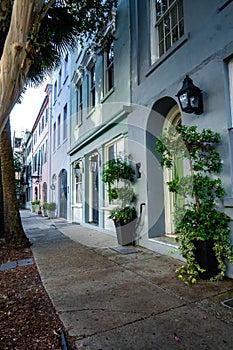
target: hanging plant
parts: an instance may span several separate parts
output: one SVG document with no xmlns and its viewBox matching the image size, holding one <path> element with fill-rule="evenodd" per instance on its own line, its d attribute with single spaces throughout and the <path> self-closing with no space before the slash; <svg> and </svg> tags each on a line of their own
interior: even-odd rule
<svg viewBox="0 0 233 350">
<path fill-rule="evenodd" d="M 134 191 L 132 187 L 132 183 L 134 182 L 134 171 L 132 167 L 129 163 L 127 158 L 118 157 L 105 163 L 102 175 L 102 180 L 107 186 L 108 197 L 110 203 L 117 199 L 120 204 L 118 206 L 110 210 L 109 218 L 113 219 L 115 223 L 116 222 L 122 222 L 122 224 L 126 224 L 130 222 L 136 218 L 136 212 L 135 207 L 130 205 L 135 201 L 135 196 Z"/>
</svg>

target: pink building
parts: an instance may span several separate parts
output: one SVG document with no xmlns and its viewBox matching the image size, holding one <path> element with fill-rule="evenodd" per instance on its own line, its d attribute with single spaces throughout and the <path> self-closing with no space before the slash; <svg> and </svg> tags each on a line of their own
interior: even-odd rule
<svg viewBox="0 0 233 350">
<path fill-rule="evenodd" d="M 32 201 L 40 198 L 40 205 L 48 201 L 49 172 L 50 159 L 49 154 L 49 142 L 48 138 L 49 132 L 49 101 L 51 89 L 51 85 L 47 85 L 45 92 L 46 92 L 46 97 L 45 97 L 35 122 L 32 129 L 32 169 L 31 173 L 32 183 Z"/>
</svg>

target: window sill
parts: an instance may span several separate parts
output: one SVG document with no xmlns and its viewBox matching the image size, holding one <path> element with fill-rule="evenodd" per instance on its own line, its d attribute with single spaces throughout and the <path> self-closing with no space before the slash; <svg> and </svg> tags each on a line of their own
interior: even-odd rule
<svg viewBox="0 0 233 350">
<path fill-rule="evenodd" d="M 107 92 L 109 93 L 106 93 L 101 101 L 101 103 L 104 103 L 110 96 L 111 95 L 112 95 L 115 90 L 114 86 L 112 89 Z"/>
<path fill-rule="evenodd" d="M 224 207 L 228 208 L 232 208 L 233 206 L 233 198 L 231 197 L 227 197 L 229 198 L 225 198 L 224 197 L 223 202 Z"/>
<path fill-rule="evenodd" d="M 91 108 L 86 117 L 87 119 L 91 117 L 95 112 L 96 110 L 95 106 Z"/>
<path fill-rule="evenodd" d="M 232 3 L 233 0 L 227 0 L 222 2 L 224 3 L 220 6 L 219 5 L 218 12 L 220 12 L 226 8 L 230 3 Z"/>
<path fill-rule="evenodd" d="M 64 79 L 63 84 L 64 86 L 68 78 L 68 73 Z"/>
<path fill-rule="evenodd" d="M 190 37 L 190 33 L 189 33 L 185 35 L 174 44 L 172 46 L 168 51 L 164 54 L 154 63 L 146 74 L 145 76 L 147 77 L 162 64 L 172 55 L 182 46 L 187 42 Z"/>
</svg>

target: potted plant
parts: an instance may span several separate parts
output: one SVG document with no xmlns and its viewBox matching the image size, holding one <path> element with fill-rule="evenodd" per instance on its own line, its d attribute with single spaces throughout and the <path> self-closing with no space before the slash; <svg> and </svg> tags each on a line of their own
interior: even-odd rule
<svg viewBox="0 0 233 350">
<path fill-rule="evenodd" d="M 48 202 L 44 202 L 42 208 L 42 215 L 45 217 L 49 216 L 48 215 L 47 211 L 48 209 L 48 205 L 49 203 Z"/>
<path fill-rule="evenodd" d="M 184 206 L 175 208 L 174 219 L 181 254 L 186 260 L 186 264 L 180 268 L 178 277 L 183 279 L 187 282 L 196 283 L 198 276 L 204 279 L 217 280 L 221 280 L 224 276 L 226 268 L 225 264 L 226 260 L 233 262 L 229 234 L 230 230 L 229 225 L 231 218 L 225 213 L 219 209 L 222 197 L 224 196 L 225 192 L 220 179 L 213 175 L 220 173 L 222 169 L 222 162 L 220 156 L 214 145 L 221 143 L 221 139 L 219 134 L 207 129 L 198 132 L 196 126 L 184 126 L 171 127 L 157 139 L 157 152 L 161 153 L 160 164 L 164 167 L 172 170 L 174 157 L 177 153 L 186 161 L 183 176 L 175 176 L 171 181 L 167 183 L 169 191 L 184 198 Z"/>
<path fill-rule="evenodd" d="M 49 218 L 51 219 L 56 217 L 56 203 L 54 202 L 51 202 L 47 203 L 47 213 Z"/>
<path fill-rule="evenodd" d="M 31 210 L 33 213 L 37 212 L 38 214 L 39 211 L 40 199 L 37 199 L 31 202 Z"/>
<path fill-rule="evenodd" d="M 135 196 L 134 191 L 132 187 L 132 183 L 134 182 L 134 171 L 126 158 L 118 157 L 105 163 L 103 171 L 102 178 L 103 182 L 107 184 L 107 189 L 109 201 L 112 205 L 116 200 L 117 204 L 112 210 L 111 208 L 109 218 L 113 220 L 116 229 L 118 244 L 123 246 L 135 243 L 136 235 L 136 226 L 137 216 L 135 207 L 132 205 L 135 200 Z"/>
</svg>

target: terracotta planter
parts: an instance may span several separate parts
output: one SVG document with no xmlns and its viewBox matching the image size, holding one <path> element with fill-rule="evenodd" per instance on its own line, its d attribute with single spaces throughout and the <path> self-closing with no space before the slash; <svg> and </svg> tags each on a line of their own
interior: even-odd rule
<svg viewBox="0 0 233 350">
<path fill-rule="evenodd" d="M 199 273 L 200 278 L 205 279 L 209 279 L 213 277 L 219 273 L 217 257 L 216 259 L 215 254 L 213 250 L 214 242 L 213 240 L 204 241 L 198 240 L 193 242 L 196 249 L 195 253 L 196 259 L 201 268 L 205 269 L 206 271 L 202 273 Z"/>
</svg>

